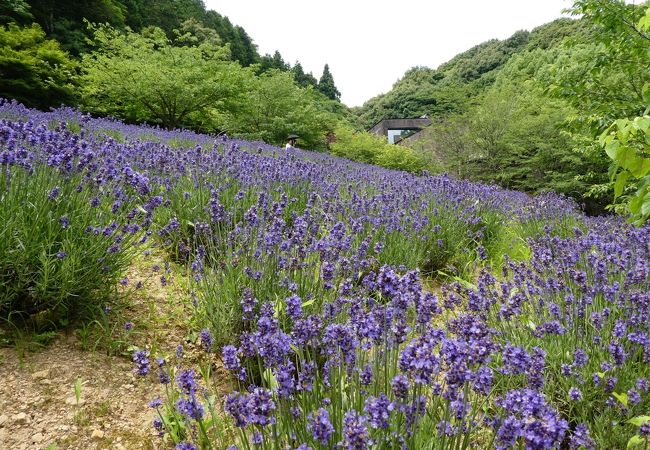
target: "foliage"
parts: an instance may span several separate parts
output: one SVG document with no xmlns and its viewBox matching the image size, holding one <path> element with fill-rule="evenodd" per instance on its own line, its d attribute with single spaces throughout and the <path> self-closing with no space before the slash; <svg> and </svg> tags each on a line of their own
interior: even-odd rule
<svg viewBox="0 0 650 450">
<path fill-rule="evenodd" d="M 61 48 L 55 40 L 46 39 L 43 31 L 37 24 L 27 27 L 21 27 L 12 23 L 5 26 L 0 26 L 0 97 L 13 98 L 30 106 L 44 108 L 73 102 L 71 82 L 75 65 Z"/>
<path fill-rule="evenodd" d="M 614 183 L 614 192 L 615 200 L 620 197 L 625 200 L 626 212 L 636 224 L 643 224 L 650 216 L 650 115 L 637 117 L 632 120 L 626 119 L 620 119 L 614 122 L 610 128 L 602 135 L 600 141 L 608 156 L 612 159 L 611 176 Z M 624 195 L 626 187 L 630 191 Z"/>
<path fill-rule="evenodd" d="M 20 24 L 25 23 L 34 18 L 33 17 L 30 11 L 30 5 L 24 0 L 4 0 L 0 5 L 0 24 L 4 24 L 15 21 Z"/>
<path fill-rule="evenodd" d="M 311 72 L 307 74 L 304 71 L 301 64 L 297 61 L 295 65 L 290 70 L 294 77 L 295 82 L 300 86 L 304 88 L 311 86 L 317 89 L 318 85 L 318 82 Z"/>
<path fill-rule="evenodd" d="M 647 145 L 645 137 L 647 130 L 645 115 L 650 101 L 647 90 L 650 85 L 650 75 L 645 67 L 650 46 L 650 22 L 647 18 L 650 10 L 647 3 L 641 5 L 627 4 L 623 1 L 589 0 L 574 1 L 571 13 L 583 15 L 583 19 L 590 27 L 589 36 L 573 41 L 566 57 L 558 60 L 551 74 L 550 92 L 571 102 L 577 110 L 570 123 L 574 134 L 595 138 L 601 134 L 600 145 L 594 139 L 586 145 L 590 153 L 596 153 L 603 159 L 607 154 L 613 161 L 610 171 L 611 183 L 602 182 L 592 188 L 591 192 L 610 196 L 613 188 L 615 199 L 622 195 L 628 181 L 633 181 L 627 200 L 627 210 L 637 222 L 644 222 L 650 211 L 644 204 L 647 190 L 646 169 Z M 602 145 L 606 150 L 603 154 Z"/>
<path fill-rule="evenodd" d="M 383 167 L 417 173 L 425 168 L 425 163 L 423 159 L 411 149 L 401 146 L 389 144 L 385 141 L 385 138 L 362 131 L 358 132 L 345 125 L 340 125 L 335 129 L 336 140 L 331 146 L 331 153 L 335 155 L 340 156 L 361 162 L 378 165 Z"/>
<path fill-rule="evenodd" d="M 230 110 L 224 124 L 224 129 L 229 133 L 276 144 L 283 144 L 289 134 L 299 135 L 299 146 L 311 149 L 325 149 L 325 137 L 333 128 L 335 117 L 321 106 L 322 99 L 311 88 L 303 89 L 296 85 L 292 74 L 271 69 L 257 77 L 248 77 L 246 89 L 239 102 L 239 108 L 235 111 Z"/>
<path fill-rule="evenodd" d="M 117 216 L 118 208 L 111 210 L 110 200 L 102 198 L 101 192 L 89 183 L 87 177 L 92 170 L 93 155 L 89 152 L 79 155 L 84 144 L 63 128 L 51 133 L 46 127 L 26 123 L 18 126 L 5 127 L 0 135 L 3 162 L 0 177 L 0 283 L 3 287 L 0 293 L 0 317 L 38 330 L 68 326 L 73 319 L 96 316 L 132 259 L 135 237 L 121 228 L 127 222 L 122 215 Z M 24 150 L 24 146 L 29 145 L 28 137 L 49 149 L 50 155 L 38 154 Z"/>
<path fill-rule="evenodd" d="M 590 185 L 577 177 L 589 171 L 604 171 L 606 166 L 598 161 L 593 161 L 574 151 L 571 138 L 561 130 L 566 118 L 573 110 L 562 100 L 549 98 L 535 85 L 526 80 L 518 82 L 505 72 L 500 75 L 494 86 L 487 91 L 480 104 L 461 117 L 453 118 L 441 123 L 435 124 L 425 132 L 423 140 L 435 141 L 438 156 L 447 170 L 460 177 L 493 182 L 508 188 L 534 193 L 549 191 L 561 192 L 580 201 Z"/>
<path fill-rule="evenodd" d="M 95 50 L 83 57 L 81 66 L 83 74 L 80 78 L 82 103 L 87 110 L 104 115 L 109 114 L 131 121 L 147 121 L 158 123 L 167 128 L 188 127 L 209 130 L 214 126 L 213 114 L 235 105 L 237 98 L 243 91 L 244 80 L 247 74 L 239 65 L 226 60 L 227 50 L 208 41 L 193 46 L 174 46 L 159 29 L 150 29 L 141 34 L 131 32 L 121 33 L 103 26 L 95 30 Z"/>
<path fill-rule="evenodd" d="M 335 85 L 334 79 L 329 69 L 328 64 L 325 64 L 322 74 L 318 82 L 318 90 L 322 93 L 328 98 L 332 100 L 339 100 L 341 95 Z"/>
<path fill-rule="evenodd" d="M 260 72 L 266 72 L 271 70 L 288 71 L 290 66 L 283 58 L 278 50 L 276 50 L 273 55 L 267 54 L 261 57 L 260 62 Z"/>
<path fill-rule="evenodd" d="M 559 19 L 534 29 L 532 32 L 518 31 L 509 38 L 502 41 L 494 39 L 478 45 L 456 56 L 436 69 L 418 66 L 408 70 L 400 80 L 395 83 L 392 90 L 385 94 L 375 97 L 356 110 L 366 129 L 386 118 L 430 116 L 442 119 L 465 113 L 480 97 L 485 90 L 494 83 L 497 74 L 513 56 L 526 51 L 554 46 L 564 37 L 578 33 L 578 22 L 567 19 Z"/>
<path fill-rule="evenodd" d="M 88 35 L 87 27 L 84 20 L 94 23 L 108 23 L 118 27 L 124 27 L 125 21 L 126 6 L 119 0 L 90 0 L 74 1 L 28 0 L 34 19 L 45 31 L 48 37 L 57 40 L 65 50 L 76 56 L 87 49 L 86 42 Z"/>
</svg>

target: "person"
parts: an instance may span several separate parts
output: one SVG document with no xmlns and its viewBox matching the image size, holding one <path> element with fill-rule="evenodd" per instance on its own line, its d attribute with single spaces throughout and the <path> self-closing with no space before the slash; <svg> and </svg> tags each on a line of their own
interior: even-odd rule
<svg viewBox="0 0 650 450">
<path fill-rule="evenodd" d="M 292 134 L 287 137 L 287 141 L 288 141 L 285 147 L 287 150 L 295 148 L 296 142 L 297 142 L 298 136 L 294 134 Z"/>
</svg>

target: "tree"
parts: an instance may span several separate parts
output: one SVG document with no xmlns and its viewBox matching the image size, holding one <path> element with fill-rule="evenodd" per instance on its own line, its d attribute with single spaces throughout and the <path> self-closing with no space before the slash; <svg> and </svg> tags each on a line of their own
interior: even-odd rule
<svg viewBox="0 0 650 450">
<path fill-rule="evenodd" d="M 125 25 L 126 6 L 119 0 L 81 0 L 77 1 L 43 0 L 31 0 L 30 5 L 35 21 L 41 25 L 49 37 L 57 40 L 65 50 L 76 56 L 87 50 L 86 40 L 90 35 L 85 20 L 94 23 L 107 23 L 119 28 Z"/>
<path fill-rule="evenodd" d="M 267 54 L 261 57 L 260 64 L 260 72 L 262 73 L 273 70 L 288 71 L 290 68 L 289 64 L 285 62 L 283 58 L 277 49 L 272 56 Z"/>
<path fill-rule="evenodd" d="M 611 180 L 614 184 L 614 201 L 620 198 L 624 200 L 623 208 L 617 207 L 616 209 L 629 215 L 631 221 L 639 225 L 644 224 L 650 217 L 650 114 L 650 82 L 646 82 L 643 86 L 641 93 L 643 101 L 646 106 L 643 112 L 633 119 L 621 118 L 616 120 L 602 133 L 599 142 L 612 162 L 610 168 Z M 650 48 L 650 5 L 646 5 L 645 15 L 637 22 L 624 18 L 620 19 L 642 39 L 637 43 L 645 45 L 646 55 Z M 619 45 L 629 45 L 628 42 L 617 42 L 607 41 L 608 46 Z"/>
<path fill-rule="evenodd" d="M 319 99 L 312 89 L 301 89 L 294 83 L 292 74 L 275 69 L 249 80 L 246 97 L 241 100 L 242 108 L 229 116 L 225 128 L 229 133 L 253 139 L 261 139 L 269 143 L 279 144 L 283 143 L 289 134 L 297 134 L 299 138 L 299 146 L 303 148 L 314 149 L 324 148 L 326 134 L 334 128 L 334 116 L 319 105 Z"/>
<path fill-rule="evenodd" d="M 105 26 L 101 26 L 95 30 L 95 50 L 82 58 L 81 93 L 84 109 L 99 114 L 109 114 L 131 121 L 147 121 L 158 123 L 167 128 L 188 127 L 209 131 L 215 127 L 215 114 L 235 108 L 243 91 L 244 79 L 248 76 L 238 64 L 226 60 L 228 50 L 208 42 L 192 46 L 173 46 L 162 30 L 155 28 L 146 30 L 141 34 L 130 32 L 122 33 Z"/>
<path fill-rule="evenodd" d="M 20 24 L 23 24 L 34 19 L 30 11 L 30 6 L 25 0 L 3 0 L 0 4 L 0 24 L 3 24 L 15 21 Z"/>
<path fill-rule="evenodd" d="M 304 88 L 311 86 L 315 88 L 318 86 L 318 82 L 311 72 L 308 74 L 305 73 L 300 62 L 296 61 L 295 65 L 291 69 L 295 82 L 300 86 Z"/>
<path fill-rule="evenodd" d="M 340 123 L 335 130 L 336 139 L 331 146 L 331 152 L 335 155 L 356 161 L 373 164 L 392 169 L 414 172 L 421 172 L 426 166 L 425 161 L 411 149 L 401 146 L 388 144 L 384 138 L 364 131 L 357 131 L 345 124 Z"/>
<path fill-rule="evenodd" d="M 325 64 L 321 77 L 318 83 L 318 90 L 322 93 L 327 97 L 333 100 L 339 100 L 341 95 L 335 85 L 333 76 L 330 72 L 328 64 Z"/>
<path fill-rule="evenodd" d="M 74 99 L 71 87 L 71 81 L 75 65 L 56 41 L 46 38 L 42 28 L 36 24 L 28 27 L 21 27 L 15 24 L 9 24 L 5 26 L 0 26 L 0 97 L 11 98 L 18 100 L 28 106 L 44 109 L 53 106 L 72 103 Z"/>
</svg>

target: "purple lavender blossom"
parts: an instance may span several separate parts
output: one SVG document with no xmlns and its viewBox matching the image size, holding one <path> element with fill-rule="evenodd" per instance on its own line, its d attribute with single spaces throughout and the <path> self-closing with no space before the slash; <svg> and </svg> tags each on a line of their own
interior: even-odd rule
<svg viewBox="0 0 650 450">
<path fill-rule="evenodd" d="M 323 445 L 327 445 L 331 437 L 335 430 L 330 421 L 328 412 L 324 408 L 320 408 L 316 411 L 309 414 L 307 428 L 312 433 L 312 437 Z"/>
<path fill-rule="evenodd" d="M 368 416 L 370 420 L 370 426 L 375 429 L 380 428 L 384 429 L 388 428 L 390 415 L 391 411 L 394 409 L 394 405 L 390 401 L 385 394 L 381 394 L 379 398 L 371 397 L 366 399 L 364 411 Z"/>
<path fill-rule="evenodd" d="M 197 447 L 193 444 L 189 442 L 184 442 L 180 443 L 175 446 L 175 450 L 197 450 Z"/>
<path fill-rule="evenodd" d="M 588 428 L 585 424 L 578 424 L 575 429 L 571 435 L 569 442 L 569 448 L 572 450 L 582 449 L 589 450 L 594 450 L 596 447 L 594 440 L 591 437 Z"/>
<path fill-rule="evenodd" d="M 297 295 L 293 295 L 285 299 L 286 307 L 286 311 L 288 316 L 294 321 L 299 320 L 302 316 L 302 300 Z"/>
<path fill-rule="evenodd" d="M 577 401 L 582 400 L 583 396 L 582 397 L 582 393 L 578 388 L 572 387 L 568 390 L 568 395 L 571 401 Z"/>
<path fill-rule="evenodd" d="M 132 359 L 136 366 L 134 369 L 134 373 L 141 376 L 144 376 L 148 374 L 150 370 L 150 362 L 148 358 L 149 352 L 145 350 L 135 350 L 132 356 Z"/>
<path fill-rule="evenodd" d="M 393 395 L 397 398 L 402 399 L 406 399 L 408 395 L 410 387 L 410 384 L 407 378 L 403 374 L 398 374 L 392 379 L 391 383 Z"/>
<path fill-rule="evenodd" d="M 364 450 L 369 447 L 372 443 L 366 424 L 367 420 L 365 416 L 359 414 L 355 411 L 349 411 L 344 415 L 343 426 L 343 431 L 345 440 L 342 447 L 346 450 Z"/>
<path fill-rule="evenodd" d="M 199 336 L 201 344 L 203 348 L 206 353 L 211 353 L 214 342 L 214 339 L 210 330 L 206 328 L 205 328 L 200 331 Z"/>
<path fill-rule="evenodd" d="M 48 194 L 48 200 L 53 201 L 57 198 L 60 192 L 60 188 L 57 186 L 53 188 L 52 188 Z"/>
</svg>

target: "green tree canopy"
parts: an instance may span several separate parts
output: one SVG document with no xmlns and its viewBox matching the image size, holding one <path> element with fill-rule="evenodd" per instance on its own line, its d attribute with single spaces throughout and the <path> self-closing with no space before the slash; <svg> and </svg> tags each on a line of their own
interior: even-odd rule
<svg viewBox="0 0 650 450">
<path fill-rule="evenodd" d="M 83 105 L 86 110 L 100 114 L 108 114 L 132 121 L 150 121 L 168 128 L 184 127 L 208 129 L 208 124 L 213 124 L 215 112 L 230 110 L 243 90 L 244 80 L 248 74 L 239 65 L 226 60 L 227 49 L 207 42 L 191 46 L 173 46 L 162 30 L 155 28 L 146 30 L 141 34 L 130 32 L 123 33 L 103 25 L 95 30 L 95 50 L 82 58 L 81 93 Z"/>
<path fill-rule="evenodd" d="M 5 24 L 11 22 L 16 22 L 20 24 L 24 24 L 33 19 L 30 9 L 30 5 L 24 0 L 2 0 L 0 3 L 0 24 Z"/>
<path fill-rule="evenodd" d="M 300 62 L 296 61 L 295 65 L 291 69 L 295 82 L 300 86 L 304 88 L 311 86 L 316 88 L 318 86 L 318 82 L 311 72 L 306 74 Z"/>
<path fill-rule="evenodd" d="M 55 40 L 46 39 L 44 31 L 37 24 L 27 27 L 21 27 L 15 24 L 0 26 L 0 97 L 15 99 L 31 107 L 45 108 L 71 103 L 73 99 L 71 81 L 75 65 Z"/>
<path fill-rule="evenodd" d="M 320 94 L 315 93 L 311 88 L 303 89 L 296 85 L 291 74 L 275 69 L 249 80 L 245 96 L 240 103 L 242 107 L 229 116 L 225 128 L 229 133 L 255 139 L 262 139 L 271 143 L 282 144 L 289 134 L 297 134 L 299 138 L 299 147 L 311 149 L 324 148 L 327 133 L 333 130 L 336 117 L 321 105 Z"/>
<path fill-rule="evenodd" d="M 261 57 L 260 62 L 260 72 L 266 72 L 272 70 L 286 71 L 290 69 L 290 65 L 285 61 L 278 50 L 276 50 L 273 55 L 267 54 Z"/>
</svg>

